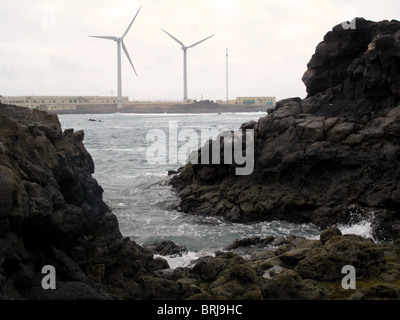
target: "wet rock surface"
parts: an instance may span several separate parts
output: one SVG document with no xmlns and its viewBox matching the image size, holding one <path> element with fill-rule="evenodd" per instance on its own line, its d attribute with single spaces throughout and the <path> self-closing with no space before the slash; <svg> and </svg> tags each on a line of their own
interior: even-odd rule
<svg viewBox="0 0 400 320">
<path fill-rule="evenodd" d="M 183 253 L 187 253 L 188 251 L 186 247 L 175 244 L 173 241 L 169 240 L 165 240 L 165 241 L 156 242 L 156 243 L 149 245 L 145 246 L 145 250 L 146 249 L 154 253 L 154 254 L 158 254 L 164 256 L 178 256 L 176 255 L 182 256 Z"/>
</svg>

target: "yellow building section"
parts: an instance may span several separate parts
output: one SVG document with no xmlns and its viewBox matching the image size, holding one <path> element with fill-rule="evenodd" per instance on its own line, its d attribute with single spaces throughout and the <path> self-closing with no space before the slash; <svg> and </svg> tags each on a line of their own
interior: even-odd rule
<svg viewBox="0 0 400 320">
<path fill-rule="evenodd" d="M 46 105 L 47 108 L 45 109 L 48 111 L 56 111 L 71 110 L 75 110 L 77 109 L 76 105 Z M 43 106 L 42 108 L 39 110 L 43 110 Z"/>
<path fill-rule="evenodd" d="M 263 105 L 276 106 L 276 98 L 274 97 L 237 97 L 236 100 L 236 104 L 251 105 Z"/>
<path fill-rule="evenodd" d="M 1 103 L 7 104 L 16 105 L 33 109 L 42 109 L 55 110 L 59 110 L 76 109 L 76 105 L 83 105 L 87 104 L 94 105 L 110 105 L 117 104 L 117 96 L 9 96 L 7 97 L 1 97 Z M 123 102 L 128 102 L 129 98 L 127 97 L 123 97 Z"/>
</svg>

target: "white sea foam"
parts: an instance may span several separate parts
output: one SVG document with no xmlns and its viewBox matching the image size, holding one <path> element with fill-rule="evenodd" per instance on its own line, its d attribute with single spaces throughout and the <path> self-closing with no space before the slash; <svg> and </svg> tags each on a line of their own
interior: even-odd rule
<svg viewBox="0 0 400 320">
<path fill-rule="evenodd" d="M 341 230 L 342 234 L 353 234 L 368 238 L 371 238 L 375 240 L 373 236 L 373 230 L 372 223 L 374 216 L 374 212 L 366 212 L 364 209 L 356 209 L 350 212 L 350 222 L 347 224 L 340 224 L 336 226 Z"/>
<path fill-rule="evenodd" d="M 215 253 L 208 250 L 200 250 L 200 251 L 193 252 L 195 251 L 189 251 L 185 253 L 180 256 L 168 256 L 154 255 L 154 257 L 160 257 L 165 259 L 168 263 L 171 269 L 174 269 L 178 267 L 186 267 L 190 266 L 193 262 L 194 261 L 202 257 L 210 256 L 213 257 L 215 256 Z"/>
<path fill-rule="evenodd" d="M 353 234 L 361 236 L 368 238 L 373 238 L 372 223 L 368 220 L 363 220 L 355 224 L 347 225 L 337 225 L 338 229 L 343 233 L 341 234 Z"/>
</svg>

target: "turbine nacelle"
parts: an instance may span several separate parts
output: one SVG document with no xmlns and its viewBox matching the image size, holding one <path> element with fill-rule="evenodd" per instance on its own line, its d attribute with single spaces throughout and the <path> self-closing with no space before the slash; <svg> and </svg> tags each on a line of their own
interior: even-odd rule
<svg viewBox="0 0 400 320">
<path fill-rule="evenodd" d="M 187 57 L 186 59 L 187 54 L 187 50 L 198 45 L 199 44 L 214 36 L 215 35 L 212 35 L 191 45 L 189 46 L 185 46 L 182 41 L 181 41 L 166 31 L 162 29 L 160 29 L 164 32 L 179 44 L 181 45 L 181 48 L 184 52 L 184 96 L 184 100 L 188 99 L 187 98 Z"/>
<path fill-rule="evenodd" d="M 215 34 L 208 37 L 189 46 L 185 46 L 182 41 L 181 41 L 166 31 L 162 29 L 160 29 L 164 32 L 177 42 L 179 44 L 182 46 L 182 50 L 186 50 L 195 46 L 196 46 L 201 43 L 214 36 Z"/>
</svg>

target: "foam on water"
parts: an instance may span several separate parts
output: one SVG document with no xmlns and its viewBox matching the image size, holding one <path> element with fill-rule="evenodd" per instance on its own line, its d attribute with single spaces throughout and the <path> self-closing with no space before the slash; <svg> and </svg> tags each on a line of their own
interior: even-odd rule
<svg viewBox="0 0 400 320">
<path fill-rule="evenodd" d="M 371 238 L 375 240 L 373 236 L 372 224 L 370 220 L 369 219 L 367 220 L 363 220 L 355 224 L 345 225 L 339 225 L 337 226 L 340 231 L 344 234 L 354 234 L 368 238 Z"/>
<path fill-rule="evenodd" d="M 200 258 L 208 256 L 213 257 L 215 256 L 215 253 L 211 251 L 207 250 L 201 250 L 196 252 L 190 251 L 184 253 L 180 256 L 168 256 L 154 255 L 155 258 L 158 257 L 164 258 L 168 263 L 171 269 L 174 269 L 180 267 L 187 267 L 192 265 L 194 261 L 195 261 Z"/>
</svg>

